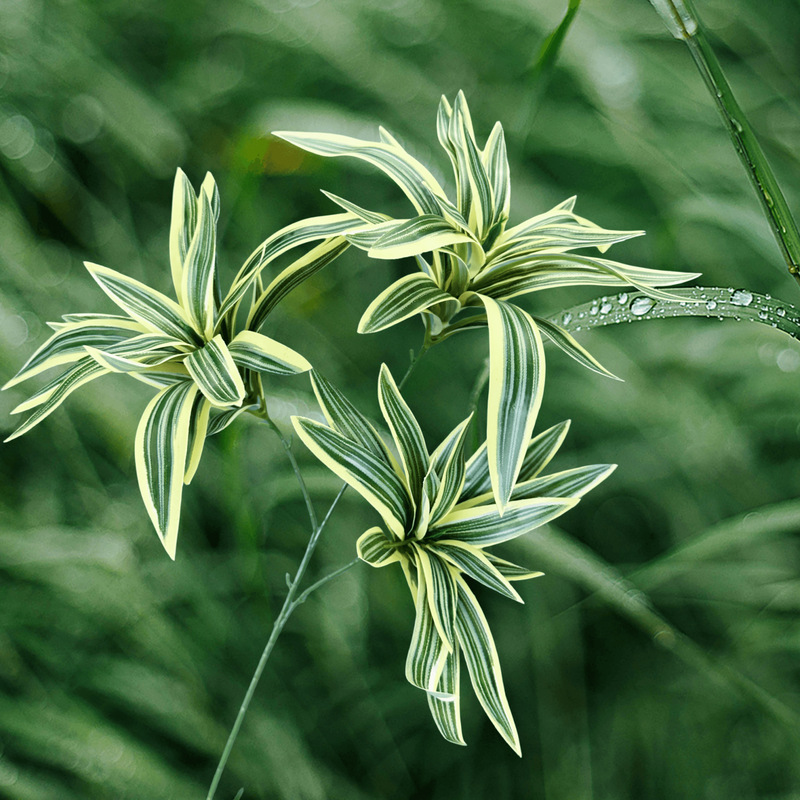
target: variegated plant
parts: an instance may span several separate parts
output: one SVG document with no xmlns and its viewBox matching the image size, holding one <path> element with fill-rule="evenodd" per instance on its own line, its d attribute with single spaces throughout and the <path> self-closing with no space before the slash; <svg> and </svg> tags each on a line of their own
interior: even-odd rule
<svg viewBox="0 0 800 800">
<path fill-rule="evenodd" d="M 189 483 L 197 470 L 206 437 L 223 429 L 245 410 L 266 414 L 261 372 L 284 375 L 306 372 L 312 365 L 296 351 L 258 332 L 271 310 L 296 285 L 327 264 L 349 245 L 339 234 L 353 225 L 354 216 L 350 212 L 305 220 L 283 228 L 263 242 L 242 267 L 224 300 L 220 294 L 217 272 L 216 228 L 219 211 L 219 192 L 209 172 L 197 194 L 182 171 L 178 170 L 174 185 L 170 239 L 170 265 L 177 302 L 158 291 L 109 268 L 86 262 L 88 271 L 103 290 L 125 314 L 85 313 L 64 315 L 62 322 L 50 323 L 55 333 L 34 353 L 14 378 L 5 385 L 6 389 L 53 368 L 67 368 L 12 412 L 33 411 L 6 441 L 21 436 L 52 413 L 75 389 L 107 373 L 125 373 L 160 389 L 143 412 L 136 435 L 135 458 L 140 489 L 147 511 L 169 556 L 175 557 L 183 485 Z M 322 239 L 320 244 L 282 270 L 265 288 L 260 275 L 266 266 L 293 247 Z M 256 288 L 246 314 L 239 308 L 249 288 Z"/>
<path fill-rule="evenodd" d="M 451 160 L 455 181 L 455 200 L 451 200 L 429 170 L 405 150 L 391 134 L 380 128 L 380 141 L 367 141 L 335 134 L 280 132 L 275 134 L 312 153 L 328 157 L 347 156 L 363 160 L 381 169 L 401 188 L 414 206 L 415 216 L 396 220 L 329 194 L 333 201 L 359 218 L 361 224 L 345 233 L 347 240 L 378 260 L 414 256 L 420 271 L 403 277 L 384 290 L 367 308 L 358 327 L 361 333 L 377 332 L 419 313 L 426 327 L 426 345 L 438 342 L 457 332 L 488 325 L 490 349 L 489 407 L 487 433 L 490 475 L 495 501 L 501 508 L 509 501 L 538 413 L 544 385 L 544 358 L 541 332 L 584 366 L 613 377 L 565 330 L 553 322 L 529 314 L 509 299 L 546 289 L 574 285 L 633 286 L 656 298 L 670 298 L 656 287 L 684 282 L 698 276 L 692 273 L 652 270 L 572 251 L 591 246 L 604 253 L 612 244 L 642 234 L 638 232 L 606 230 L 573 213 L 574 197 L 543 213 L 509 228 L 510 177 L 502 126 L 498 121 L 482 150 L 478 147 L 464 94 L 459 93 L 452 107 L 443 96 L 437 118 L 438 139 Z"/>
<path fill-rule="evenodd" d="M 358 539 L 358 557 L 378 568 L 398 561 L 416 603 L 416 619 L 406 665 L 406 676 L 413 685 L 425 690 L 434 720 L 445 739 L 462 745 L 459 693 L 460 662 L 462 654 L 475 692 L 490 720 L 513 749 L 520 754 L 517 732 L 505 693 L 497 652 L 485 615 L 466 579 L 471 579 L 511 599 L 523 602 L 510 582 L 540 576 L 486 551 L 490 546 L 516 538 L 561 515 L 575 505 L 581 496 L 609 475 L 615 465 L 591 465 L 544 476 L 538 476 L 561 445 L 568 428 L 566 421 L 525 442 L 519 479 L 502 514 L 492 497 L 489 460 L 485 444 L 465 463 L 464 445 L 470 417 L 459 424 L 432 453 L 428 452 L 420 426 L 401 395 L 386 365 L 382 366 L 378 386 L 379 403 L 399 458 L 399 463 L 366 418 L 324 378 L 312 371 L 314 389 L 328 426 L 300 416 L 292 419 L 299 437 L 322 463 L 358 492 L 379 512 L 384 526 L 371 528 Z"/>
</svg>

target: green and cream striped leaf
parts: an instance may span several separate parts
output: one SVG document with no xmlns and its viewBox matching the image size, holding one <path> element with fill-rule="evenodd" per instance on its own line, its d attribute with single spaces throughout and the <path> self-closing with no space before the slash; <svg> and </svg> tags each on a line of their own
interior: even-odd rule
<svg viewBox="0 0 800 800">
<path fill-rule="evenodd" d="M 161 293 L 136 280 L 108 268 L 85 261 L 85 266 L 101 288 L 118 306 L 144 325 L 147 329 L 173 337 L 189 344 L 197 344 L 199 340 L 183 310 L 177 303 Z"/>
<path fill-rule="evenodd" d="M 501 124 L 497 122 L 490 134 L 482 154 L 482 162 L 491 185 L 494 210 L 491 224 L 503 223 L 508 219 L 510 207 L 510 174 L 503 128 Z"/>
<path fill-rule="evenodd" d="M 217 434 L 226 428 L 231 424 L 243 413 L 258 407 L 252 404 L 250 405 L 244 405 L 238 408 L 232 408 L 226 409 L 216 412 L 211 416 L 208 424 L 207 437 Z"/>
<path fill-rule="evenodd" d="M 424 253 L 462 243 L 477 243 L 472 235 L 453 228 L 451 224 L 440 216 L 422 215 L 411 219 L 398 221 L 400 224 L 391 227 L 376 241 L 368 249 L 368 256 L 378 259 L 396 259 L 415 256 Z M 364 247 L 365 243 L 357 241 L 357 231 L 347 236 L 349 242 Z"/>
<path fill-rule="evenodd" d="M 441 145 L 447 153 L 452 165 L 456 186 L 456 194 L 458 207 L 462 214 L 468 203 L 468 196 L 464 197 L 461 184 L 461 172 L 459 168 L 459 158 L 456 146 L 451 136 L 452 107 L 446 97 L 442 95 L 437 114 L 437 135 Z M 470 188 L 467 180 L 467 193 Z"/>
<path fill-rule="evenodd" d="M 577 504 L 578 500 L 571 498 L 536 498 L 525 500 L 514 500 L 507 503 L 502 511 L 496 504 L 454 509 L 450 514 L 435 526 L 430 527 L 427 539 L 436 542 L 443 539 L 453 539 L 479 547 L 486 547 L 513 539 L 553 520 Z"/>
<path fill-rule="evenodd" d="M 402 556 L 399 550 L 392 546 L 392 541 L 380 527 L 373 527 L 360 536 L 357 542 L 357 554 L 359 558 L 374 567 L 382 567 L 401 560 Z"/>
<path fill-rule="evenodd" d="M 147 385 L 155 387 L 159 389 L 191 379 L 188 372 L 182 363 L 172 361 L 154 367 L 150 367 L 139 372 L 130 372 L 129 376 Z"/>
<path fill-rule="evenodd" d="M 126 315 L 122 315 L 88 312 L 65 314 L 61 316 L 64 323 L 77 322 L 82 322 L 87 323 L 91 321 L 98 321 L 123 320 L 129 322 L 134 322 Z M 59 325 L 62 323 L 52 323 L 48 322 L 47 324 L 52 326 L 54 324 Z"/>
<path fill-rule="evenodd" d="M 453 430 L 432 455 L 431 462 L 439 479 L 439 485 L 434 499 L 431 506 L 429 525 L 433 525 L 448 514 L 459 499 L 465 478 L 464 448 L 468 428 L 472 418 L 472 414 Z"/>
<path fill-rule="evenodd" d="M 367 162 L 381 170 L 399 186 L 420 214 L 441 214 L 440 200 L 446 200 L 446 194 L 428 169 L 395 142 L 372 142 L 341 135 L 295 132 L 277 132 L 273 134 L 307 151 L 326 157 L 353 157 Z"/>
<path fill-rule="evenodd" d="M 410 499 L 400 478 L 385 462 L 363 447 L 330 428 L 307 418 L 293 417 L 292 422 L 299 437 L 308 448 L 323 464 L 354 489 L 379 513 L 390 532 L 400 539 L 404 538 L 410 520 Z"/>
<path fill-rule="evenodd" d="M 560 349 L 580 364 L 585 367 L 604 376 L 619 381 L 623 380 L 606 368 L 593 356 L 568 332 L 560 326 L 548 320 L 538 317 L 533 317 L 536 324 L 543 333 Z"/>
<path fill-rule="evenodd" d="M 452 652 L 454 640 L 454 622 L 456 611 L 457 590 L 454 577 L 454 572 L 448 564 L 437 555 L 427 548 L 419 547 L 416 552 L 417 566 L 427 586 L 427 601 L 434 625 L 448 652 Z"/>
<path fill-rule="evenodd" d="M 349 439 L 357 443 L 374 457 L 392 463 L 388 450 L 370 422 L 347 399 L 337 388 L 317 371 L 313 369 L 310 375 L 313 389 L 318 403 L 330 427 Z"/>
<path fill-rule="evenodd" d="M 447 648 L 438 631 L 433 619 L 428 598 L 428 588 L 425 580 L 418 571 L 415 600 L 415 623 L 406 662 L 405 674 L 407 679 L 411 684 L 428 692 L 436 692 L 447 655 L 452 649 Z"/>
<path fill-rule="evenodd" d="M 15 376 L 4 385 L 3 389 L 10 388 L 36 375 L 53 368 L 75 362 L 85 356 L 84 346 L 103 348 L 123 342 L 148 330 L 141 323 L 125 318 L 66 321 L 47 341 L 43 343 L 25 363 Z"/>
<path fill-rule="evenodd" d="M 190 418 L 189 439 L 188 438 L 186 468 L 183 479 L 184 485 L 189 485 L 196 474 L 204 448 L 205 441 L 208 435 L 211 404 L 199 391 L 195 396 Z"/>
<path fill-rule="evenodd" d="M 295 288 L 333 261 L 349 247 L 349 243 L 342 237 L 331 237 L 314 248 L 281 271 L 258 296 L 248 315 L 246 327 L 251 330 L 258 330 L 278 303 Z"/>
<path fill-rule="evenodd" d="M 102 375 L 107 374 L 107 370 L 102 367 L 91 358 L 87 356 L 74 364 L 69 369 L 30 398 L 17 406 L 11 412 L 12 414 L 23 413 L 32 409 L 37 409 L 4 441 L 8 442 L 17 438 L 33 428 L 58 408 L 71 393 L 92 380 Z"/>
<path fill-rule="evenodd" d="M 465 745 L 462 731 L 460 711 L 460 649 L 456 641 L 453 651 L 446 656 L 436 692 L 428 692 L 427 697 L 430 710 L 435 723 L 443 737 L 454 744 Z"/>
<path fill-rule="evenodd" d="M 455 540 L 439 540 L 437 544 L 428 546 L 429 551 L 436 554 L 473 579 L 504 596 L 522 604 L 522 599 L 513 587 L 482 550 L 474 546 Z"/>
<path fill-rule="evenodd" d="M 246 395 L 246 391 L 239 371 L 230 352 L 221 335 L 217 335 L 201 348 L 194 351 L 185 359 L 184 364 L 203 394 L 214 407 L 221 408 L 241 405 Z"/>
<path fill-rule="evenodd" d="M 164 354 L 148 352 L 135 358 L 116 355 L 86 345 L 85 352 L 109 372 L 116 373 L 130 373 L 143 371 L 151 367 L 163 364 L 183 355 L 175 352 Z"/>
<path fill-rule="evenodd" d="M 519 480 L 527 480 L 538 475 L 550 461 L 562 445 L 570 426 L 570 421 L 566 420 L 553 426 L 535 437 L 529 442 L 519 475 Z M 465 500 L 491 491 L 491 482 L 485 441 L 467 462 L 466 468 L 465 483 L 460 497 Z"/>
<path fill-rule="evenodd" d="M 176 552 L 182 493 L 194 403 L 199 387 L 191 382 L 183 382 L 163 389 L 148 404 L 138 426 L 135 442 L 135 461 L 140 490 L 146 509 L 168 555 L 174 560 Z"/>
<path fill-rule="evenodd" d="M 543 572 L 530 570 L 498 557 L 488 552 L 484 554 L 492 564 L 501 574 L 507 581 L 514 581 L 527 580 L 544 576 Z"/>
<path fill-rule="evenodd" d="M 219 309 L 219 318 L 234 316 L 238 304 L 266 266 L 280 256 L 293 248 L 315 241 L 340 236 L 360 223 L 358 218 L 349 212 L 305 219 L 291 224 L 274 233 L 259 246 L 248 258 L 240 269 Z"/>
<path fill-rule="evenodd" d="M 259 372 L 265 372 L 281 375 L 299 374 L 311 370 L 311 364 L 300 354 L 283 344 L 266 336 L 251 330 L 244 330 L 237 334 L 228 346 L 228 350 L 235 364 L 240 367 L 249 369 Z"/>
<path fill-rule="evenodd" d="M 196 228 L 185 258 L 182 275 L 182 304 L 187 311 L 189 318 L 198 334 L 205 339 L 212 338 L 215 325 L 214 288 L 216 252 L 216 224 L 210 199 L 205 191 L 201 191 L 198 201 L 198 216 Z"/>
<path fill-rule="evenodd" d="M 486 311 L 489 334 L 490 363 L 487 420 L 487 453 L 492 488 L 496 501 L 501 508 L 508 501 L 520 470 L 542 400 L 544 387 L 545 367 L 543 345 L 538 328 L 529 314 L 516 306 L 481 296 Z"/>
<path fill-rule="evenodd" d="M 382 363 L 379 376 L 378 387 L 379 405 L 397 447 L 409 495 L 416 505 L 420 500 L 424 481 L 429 465 L 429 456 L 422 432 L 416 419 L 403 398 L 387 366 Z"/>
<path fill-rule="evenodd" d="M 402 277 L 379 294 L 370 304 L 364 313 L 358 325 L 358 332 L 364 334 L 378 332 L 409 318 L 438 303 L 452 300 L 452 296 L 441 290 L 432 278 L 425 274 L 415 273 Z"/>
<path fill-rule="evenodd" d="M 473 688 L 480 703 L 488 717 L 504 739 L 518 755 L 522 755 L 517 732 L 505 692 L 497 650 L 485 616 L 476 598 L 463 579 L 458 578 L 458 612 L 456 620 L 456 631 Z"/>
<path fill-rule="evenodd" d="M 362 221 L 371 224 L 379 223 L 391 220 L 391 218 L 387 215 L 362 208 L 354 203 L 324 190 L 321 192 L 332 201 L 346 211 L 352 213 Z"/>
<path fill-rule="evenodd" d="M 186 257 L 197 223 L 197 197 L 191 184 L 184 172 L 178 167 L 173 187 L 171 218 L 169 241 L 170 262 L 173 284 L 179 303 L 183 303 L 183 268 Z"/>
<path fill-rule="evenodd" d="M 460 164 L 470 185 L 470 195 L 471 201 L 469 221 L 470 225 L 476 233 L 479 240 L 483 241 L 491 225 L 495 215 L 491 184 L 473 136 L 465 129 L 464 114 L 457 100 L 454 109 L 454 119 L 458 121 L 461 148 L 463 159 Z"/>
<path fill-rule="evenodd" d="M 218 222 L 220 211 L 220 197 L 217 185 L 212 173 L 207 171 L 201 186 L 200 192 L 206 194 L 209 200 L 213 214 L 214 223 Z"/>
</svg>

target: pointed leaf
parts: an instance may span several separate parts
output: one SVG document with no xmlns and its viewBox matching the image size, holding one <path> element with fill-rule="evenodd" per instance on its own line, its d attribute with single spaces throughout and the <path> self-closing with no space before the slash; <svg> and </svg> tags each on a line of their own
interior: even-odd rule
<svg viewBox="0 0 800 800">
<path fill-rule="evenodd" d="M 301 355 L 285 345 L 259 333 L 249 330 L 239 332 L 227 347 L 236 366 L 256 371 L 282 375 L 297 374 L 311 370 L 311 364 Z"/>
<path fill-rule="evenodd" d="M 205 192 L 201 192 L 198 201 L 198 215 L 197 224 L 184 263 L 182 275 L 182 290 L 183 304 L 196 331 L 204 338 L 212 337 L 215 324 L 214 291 L 216 251 L 216 224 L 209 197 Z"/>
<path fill-rule="evenodd" d="M 416 552 L 418 569 L 424 578 L 427 588 L 427 600 L 430 612 L 436 629 L 448 652 L 452 651 L 454 642 L 453 629 L 456 607 L 457 590 L 451 567 L 436 554 L 427 548 L 420 547 Z"/>
<path fill-rule="evenodd" d="M 510 175 L 503 129 L 501 124 L 497 121 L 488 139 L 482 155 L 482 159 L 492 190 L 494 213 L 492 220 L 492 224 L 508 219 L 510 204 Z"/>
<path fill-rule="evenodd" d="M 373 333 L 390 327 L 438 303 L 452 301 L 452 296 L 441 290 L 434 280 L 424 274 L 412 274 L 403 277 L 389 286 L 372 301 L 364 313 L 358 325 L 358 333 Z"/>
<path fill-rule="evenodd" d="M 199 391 L 195 397 L 190 417 L 189 437 L 187 447 L 187 461 L 183 481 L 185 485 L 189 485 L 196 473 L 203 452 L 205 441 L 208 435 L 210 411 L 212 407 L 210 403 Z"/>
<path fill-rule="evenodd" d="M 449 513 L 459 498 L 463 487 L 465 474 L 464 451 L 466 436 L 472 417 L 471 416 L 458 425 L 436 450 L 431 459 L 440 481 L 436 495 L 432 505 L 429 524 L 433 525 Z"/>
<path fill-rule="evenodd" d="M 378 259 L 396 259 L 413 256 L 459 243 L 475 243 L 474 237 L 454 228 L 443 217 L 431 215 L 422 215 L 402 222 L 396 226 L 392 227 L 371 245 L 368 252 L 370 257 Z M 354 235 L 348 237 L 351 242 L 356 243 Z"/>
<path fill-rule="evenodd" d="M 388 221 L 392 218 L 384 214 L 368 210 L 361 207 L 352 202 L 324 190 L 321 190 L 323 194 L 343 209 L 353 214 L 364 222 L 372 224 Z"/>
<path fill-rule="evenodd" d="M 332 429 L 306 418 L 292 417 L 292 422 L 300 439 L 321 462 L 360 494 L 378 511 L 387 527 L 398 538 L 403 539 L 409 520 L 409 499 L 405 488 L 396 474 L 386 463 L 361 446 Z"/>
<path fill-rule="evenodd" d="M 211 404 L 219 408 L 241 405 L 246 395 L 246 391 L 237 367 L 222 337 L 217 335 L 203 347 L 193 352 L 185 359 L 184 364 L 192 377 Z"/>
<path fill-rule="evenodd" d="M 501 574 L 506 580 L 511 581 L 527 580 L 543 576 L 545 574 L 540 571 L 533 571 L 510 562 L 487 552 L 485 555 L 492 564 Z"/>
<path fill-rule="evenodd" d="M 169 243 L 170 249 L 170 261 L 173 284 L 179 302 L 183 302 L 183 268 L 186 256 L 197 222 L 197 197 L 185 173 L 179 168 L 176 173 L 173 189 L 171 219 Z"/>
<path fill-rule="evenodd" d="M 191 423 L 192 410 L 199 386 L 189 381 L 164 388 L 149 403 L 141 419 L 136 433 L 135 448 L 136 467 L 140 490 L 148 513 L 167 553 L 174 560 L 176 550 L 182 493 Z"/>
<path fill-rule="evenodd" d="M 436 690 L 444 665 L 448 650 L 438 632 L 432 616 L 428 599 L 428 588 L 424 578 L 418 577 L 415 602 L 416 610 L 415 623 L 406 662 L 406 678 L 411 684 L 429 692 Z"/>
<path fill-rule="evenodd" d="M 540 317 L 533 317 L 536 324 L 561 350 L 582 365 L 595 372 L 618 381 L 623 381 L 607 369 L 584 348 L 565 330 L 556 324 Z"/>
<path fill-rule="evenodd" d="M 217 434 L 226 428 L 235 421 L 235 419 L 243 413 L 258 408 L 254 405 L 244 405 L 238 408 L 229 408 L 216 412 L 210 419 L 208 424 L 207 437 Z"/>
<path fill-rule="evenodd" d="M 465 745 L 462 732 L 460 713 L 460 649 L 456 641 L 453 651 L 446 656 L 436 692 L 428 692 L 427 697 L 430 710 L 437 727 L 444 738 L 454 744 Z"/>
<path fill-rule="evenodd" d="M 473 579 L 504 596 L 521 603 L 522 599 L 516 591 L 483 551 L 476 547 L 457 540 L 446 539 L 438 541 L 435 545 L 429 545 L 429 550 L 436 554 Z"/>
<path fill-rule="evenodd" d="M 359 558 L 374 567 L 382 567 L 401 560 L 402 556 L 399 550 L 392 546 L 392 541 L 380 527 L 373 527 L 360 536 L 357 542 L 357 553 Z"/>
</svg>

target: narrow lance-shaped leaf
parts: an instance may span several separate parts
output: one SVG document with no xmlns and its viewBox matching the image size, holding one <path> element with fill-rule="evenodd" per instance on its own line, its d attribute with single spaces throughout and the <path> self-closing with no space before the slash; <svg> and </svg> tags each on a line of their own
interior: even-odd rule
<svg viewBox="0 0 800 800">
<path fill-rule="evenodd" d="M 457 540 L 446 539 L 438 541 L 435 545 L 429 545 L 430 550 L 473 579 L 504 596 L 517 602 L 523 603 L 522 599 L 508 581 L 482 550 L 476 547 Z"/>
<path fill-rule="evenodd" d="M 380 527 L 373 527 L 360 536 L 357 542 L 357 554 L 359 558 L 374 567 L 382 567 L 401 560 L 402 556 L 397 548 L 392 546 L 392 542 Z"/>
<path fill-rule="evenodd" d="M 551 321 L 538 317 L 533 317 L 535 322 L 542 332 L 564 352 L 580 364 L 585 367 L 604 376 L 619 381 L 623 380 L 606 368 L 564 329 Z"/>
<path fill-rule="evenodd" d="M 415 623 L 406 662 L 406 677 L 410 683 L 426 691 L 435 691 L 441 675 L 446 657 L 451 650 L 447 648 L 438 631 L 432 616 L 428 599 L 428 589 L 425 579 L 418 574 L 415 601 L 416 606 Z"/>
<path fill-rule="evenodd" d="M 285 345 L 259 333 L 249 330 L 239 332 L 227 347 L 236 366 L 256 371 L 282 375 L 287 375 L 303 373 L 311 369 L 311 364 L 300 354 Z"/>
<path fill-rule="evenodd" d="M 489 331 L 490 359 L 489 394 L 487 416 L 487 454 L 492 487 L 496 501 L 501 509 L 508 500 L 520 470 L 542 400 L 545 370 L 543 344 L 538 329 L 529 314 L 513 305 L 481 297 L 486 311 Z"/>
<path fill-rule="evenodd" d="M 148 513 L 167 553 L 174 561 L 176 550 L 183 483 L 185 473 L 192 412 L 198 388 L 193 382 L 188 381 L 165 388 L 157 394 L 147 406 L 138 426 L 135 444 L 135 460 L 140 489 Z"/>
<path fill-rule="evenodd" d="M 503 129 L 501 124 L 497 121 L 487 141 L 482 155 L 482 159 L 492 190 L 494 214 L 490 224 L 494 225 L 508 219 L 510 204 L 510 175 Z"/>
<path fill-rule="evenodd" d="M 190 427 L 187 448 L 187 462 L 183 480 L 185 485 L 190 484 L 198 468 L 208 434 L 211 404 L 200 392 L 195 397 L 190 417 Z"/>
<path fill-rule="evenodd" d="M 185 359 L 184 364 L 204 395 L 214 407 L 222 408 L 242 405 L 246 392 L 241 376 L 229 350 L 222 337 L 217 335 L 203 347 L 193 352 Z"/>
<path fill-rule="evenodd" d="M 456 641 L 453 652 L 446 655 L 436 692 L 427 692 L 429 707 L 434 721 L 443 737 L 454 744 L 465 745 L 462 732 L 460 709 L 460 649 Z"/>
<path fill-rule="evenodd" d="M 183 303 L 183 267 L 195 229 L 197 221 L 197 197 L 185 173 L 179 168 L 176 173 L 173 189 L 171 220 L 169 242 L 170 261 L 173 284 L 179 303 Z"/>
<path fill-rule="evenodd" d="M 451 652 L 453 648 L 453 628 L 456 611 L 456 601 L 457 591 L 453 574 L 447 563 L 436 554 L 421 546 L 416 552 L 417 566 L 424 579 L 427 587 L 427 602 L 437 631 L 447 651 Z"/>
<path fill-rule="evenodd" d="M 369 247 L 368 253 L 370 257 L 378 259 L 396 259 L 413 256 L 461 243 L 470 243 L 475 241 L 473 236 L 454 228 L 440 216 L 422 215 L 392 227 L 373 243 Z M 354 245 L 359 243 L 355 235 L 351 234 L 347 237 Z"/>
<path fill-rule="evenodd" d="M 440 482 L 432 506 L 429 524 L 433 525 L 448 514 L 459 498 L 464 482 L 465 473 L 464 450 L 466 435 L 472 416 L 472 414 L 455 428 L 434 453 L 431 460 L 435 466 Z"/>
<path fill-rule="evenodd" d="M 364 313 L 358 325 L 358 333 L 374 333 L 385 329 L 413 316 L 438 303 L 452 301 L 451 295 L 441 290 L 432 278 L 423 274 L 414 273 L 401 278 L 380 293 L 370 304 Z"/>
<path fill-rule="evenodd" d="M 183 303 L 196 331 L 205 338 L 210 338 L 213 334 L 215 324 L 214 291 L 216 248 L 216 223 L 209 196 L 203 191 L 198 199 L 198 221 L 184 263 L 182 278 L 182 291 Z"/>
<path fill-rule="evenodd" d="M 458 579 L 458 613 L 456 619 L 456 631 L 474 690 L 486 714 L 505 740 L 517 754 L 522 755 L 516 728 L 506 696 L 496 647 L 486 619 L 477 600 L 463 579 Z"/>
</svg>

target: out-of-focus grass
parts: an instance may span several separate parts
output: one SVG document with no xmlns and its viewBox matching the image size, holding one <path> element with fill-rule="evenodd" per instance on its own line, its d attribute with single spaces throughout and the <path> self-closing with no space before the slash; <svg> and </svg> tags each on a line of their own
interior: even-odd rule
<svg viewBox="0 0 800 800">
<path fill-rule="evenodd" d="M 484 596 L 524 746 L 522 762 L 507 750 L 475 706 L 464 703 L 466 751 L 441 742 L 419 697 L 402 676 L 413 613 L 399 575 L 358 568 L 325 588 L 294 615 L 266 673 L 225 776 L 220 797 L 321 798 L 759 798 L 792 798 L 800 791 L 797 736 L 800 579 L 797 381 L 800 357 L 795 343 L 770 330 L 713 321 L 669 320 L 586 333 L 581 340 L 626 383 L 607 382 L 552 354 L 542 424 L 574 419 L 561 464 L 617 461 L 618 472 L 561 521 L 570 563 L 535 537 L 515 549 L 532 567 L 547 559 L 547 576 L 524 587 L 525 607 Z M 299 154 L 269 137 L 271 128 L 324 129 L 370 135 L 381 122 L 444 174 L 433 125 L 438 94 L 466 90 L 480 135 L 500 118 L 507 129 L 516 221 L 578 193 L 578 212 L 609 227 L 644 228 L 648 236 L 616 247 L 614 257 L 650 266 L 701 271 L 708 285 L 745 286 L 792 300 L 796 292 L 694 66 L 644 0 L 583 1 L 529 131 L 532 62 L 567 3 L 400 1 L 378 6 L 361 2 L 102 3 L 5 0 L 0 15 L 0 369 L 8 378 L 46 333 L 42 322 L 67 312 L 109 308 L 79 263 L 87 257 L 166 288 L 170 183 L 179 164 L 196 180 L 211 168 L 222 190 L 222 270 L 227 276 L 266 234 L 301 215 L 330 210 L 319 188 L 398 214 L 404 202 L 387 182 L 356 165 Z M 133 478 L 132 437 L 147 391 L 111 377 L 77 394 L 40 428 L 4 448 L 0 457 L 0 796 L 12 798 L 201 798 L 306 536 L 303 508 L 276 443 L 256 425 L 243 425 L 214 439 L 186 499 L 178 562 L 169 564 L 148 524 Z M 721 59 L 795 209 L 800 189 L 800 13 L 795 2 L 698 1 Z M 415 323 L 367 338 L 353 333 L 363 307 L 407 265 L 369 263 L 360 253 L 350 253 L 291 296 L 278 319 L 277 338 L 295 342 L 369 413 L 376 414 L 375 381 L 381 359 L 398 372 L 421 335 Z M 410 384 L 410 400 L 434 442 L 462 418 L 486 343 L 471 333 L 428 354 Z M 352 559 L 355 537 L 374 522 L 363 505 L 347 495 L 312 567 L 319 575 Z M 301 377 L 279 384 L 273 410 L 282 422 L 312 401 Z M 583 289 L 530 297 L 529 309 L 546 314 L 592 296 Z M 637 623 L 638 608 L 689 639 L 682 653 Z M 308 459 L 303 462 L 321 506 L 336 492 L 336 484 Z M 0 397 L 3 417 L 22 396 L 13 389 Z"/>
</svg>

